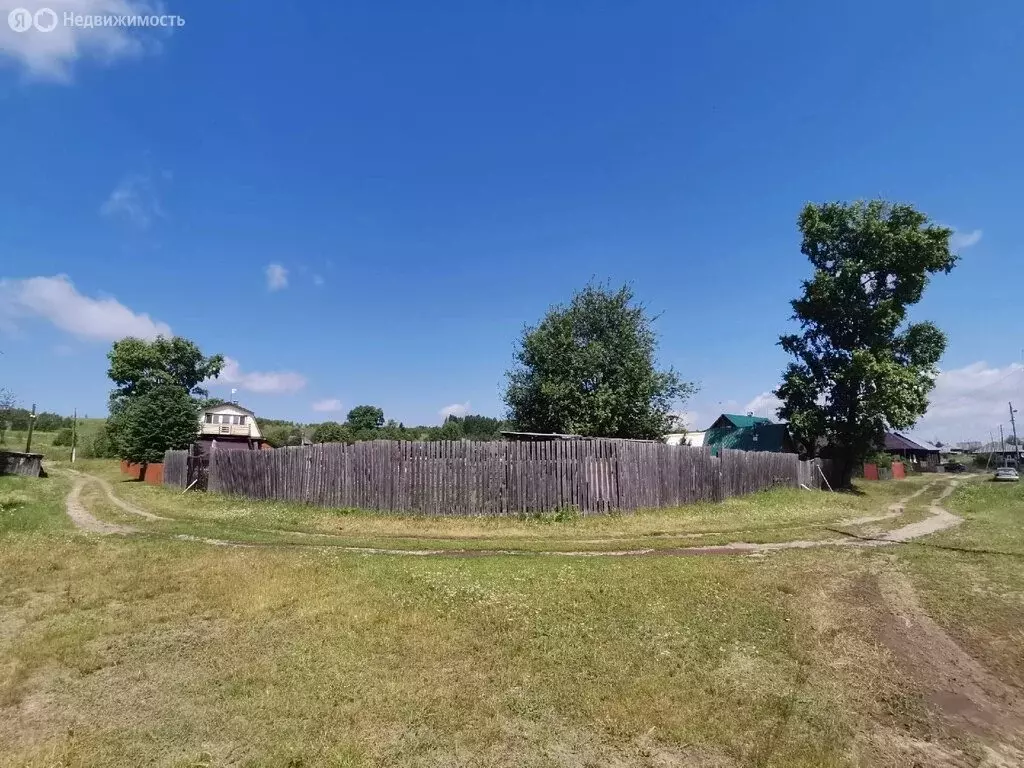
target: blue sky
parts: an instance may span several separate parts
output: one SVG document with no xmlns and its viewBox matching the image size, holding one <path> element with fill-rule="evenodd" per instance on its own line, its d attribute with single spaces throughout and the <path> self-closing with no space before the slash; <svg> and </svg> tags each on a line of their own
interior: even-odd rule
<svg viewBox="0 0 1024 768">
<path fill-rule="evenodd" d="M 36 12 L 42 2 L 0 0 L 0 280 L 0 384 L 47 410 L 102 413 L 108 388 L 105 354 L 113 337 L 172 330 L 234 360 L 224 385 L 260 414 L 306 421 L 337 417 L 353 405 L 373 402 L 404 423 L 437 423 L 444 408 L 500 415 L 500 389 L 519 330 L 593 278 L 628 282 L 659 317 L 662 361 L 703 386 L 688 407 L 693 428 L 705 426 L 720 410 L 766 410 L 786 359 L 775 344 L 808 265 L 799 251 L 796 217 L 804 202 L 881 196 L 912 203 L 956 230 L 962 262 L 952 275 L 935 280 L 915 316 L 935 320 L 950 334 L 934 407 L 920 427 L 925 437 L 983 437 L 1001 421 L 1008 397 L 1024 398 L 1018 301 L 1020 178 L 1024 178 L 1023 7 L 1017 3 L 587 3 L 244 3 L 49 0 L 48 8 L 85 14 L 165 13 L 183 17 L 184 26 L 156 29 L 68 27 L 15 32 L 4 22 L 15 5 Z"/>
</svg>

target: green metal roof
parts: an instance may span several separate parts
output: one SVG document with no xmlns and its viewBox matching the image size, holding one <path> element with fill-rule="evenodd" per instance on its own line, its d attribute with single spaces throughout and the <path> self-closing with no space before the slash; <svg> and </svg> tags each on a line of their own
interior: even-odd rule
<svg viewBox="0 0 1024 768">
<path fill-rule="evenodd" d="M 734 426 L 732 427 L 741 428 L 750 427 L 761 424 L 770 424 L 771 420 L 767 418 L 747 415 L 727 414 L 723 414 L 716 420 L 715 425 L 724 418 Z"/>
<path fill-rule="evenodd" d="M 711 448 L 711 452 L 716 455 L 723 448 L 751 451 L 784 452 L 789 446 L 788 426 L 784 424 L 774 424 L 761 419 L 754 424 L 734 429 L 727 427 L 715 427 L 706 431 L 703 446 Z"/>
</svg>

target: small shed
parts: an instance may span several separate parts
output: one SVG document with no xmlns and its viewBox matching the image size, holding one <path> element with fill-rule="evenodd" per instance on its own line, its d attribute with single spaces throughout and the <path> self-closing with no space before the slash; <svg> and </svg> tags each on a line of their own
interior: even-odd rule
<svg viewBox="0 0 1024 768">
<path fill-rule="evenodd" d="M 17 475 L 31 477 L 39 477 L 44 476 L 42 465 L 43 454 L 8 451 L 0 451 L 0 475 Z"/>
<path fill-rule="evenodd" d="M 927 442 L 913 439 L 902 433 L 896 432 L 889 432 L 884 435 L 883 450 L 889 454 L 900 458 L 920 469 L 935 471 L 941 463 L 941 452 L 939 448 Z"/>
</svg>

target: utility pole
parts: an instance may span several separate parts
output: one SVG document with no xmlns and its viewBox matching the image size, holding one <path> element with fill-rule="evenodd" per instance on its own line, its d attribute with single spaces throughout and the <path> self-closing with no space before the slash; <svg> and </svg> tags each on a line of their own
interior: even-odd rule
<svg viewBox="0 0 1024 768">
<path fill-rule="evenodd" d="M 1000 435 L 1001 457 L 1003 460 L 1003 464 L 1005 467 L 1005 445 L 1004 441 L 1003 428 L 1001 424 L 999 426 Z"/>
<path fill-rule="evenodd" d="M 1013 407 L 1012 402 L 1008 402 L 1013 435 L 1014 452 L 1015 460 L 1015 464 L 1019 464 L 1019 447 L 1015 425 L 1015 417 L 1014 419 L 1015 410 Z"/>
<path fill-rule="evenodd" d="M 33 402 L 30 415 L 29 416 L 29 420 L 26 444 L 25 453 L 30 453 L 32 436 L 34 428 L 34 424 L 36 417 L 36 406 Z"/>
<path fill-rule="evenodd" d="M 72 432 L 71 463 L 74 463 L 76 459 L 77 433 L 77 409 L 74 409 Z"/>
</svg>

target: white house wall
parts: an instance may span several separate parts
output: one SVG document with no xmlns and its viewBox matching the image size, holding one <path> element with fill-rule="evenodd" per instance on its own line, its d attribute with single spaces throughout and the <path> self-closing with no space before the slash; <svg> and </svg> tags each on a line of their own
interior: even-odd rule
<svg viewBox="0 0 1024 768">
<path fill-rule="evenodd" d="M 245 409 L 229 404 L 225 404 L 206 409 L 200 414 L 200 423 L 204 423 L 206 414 L 220 415 L 222 414 L 242 416 L 247 416 L 247 423 L 250 427 L 250 437 L 256 439 L 262 439 L 262 434 L 253 414 Z"/>
</svg>

